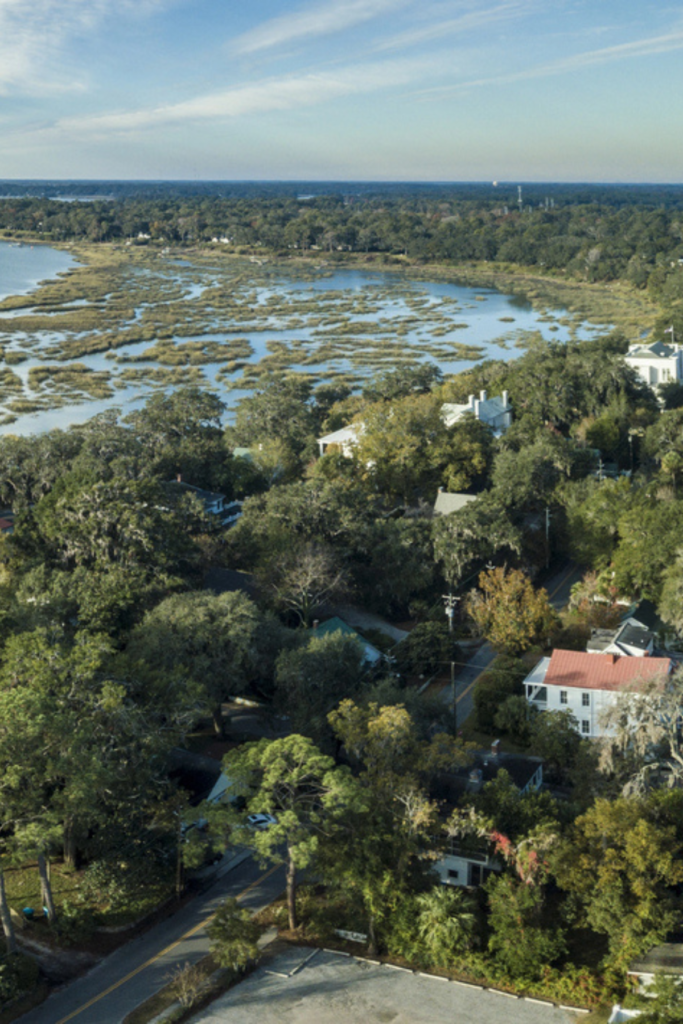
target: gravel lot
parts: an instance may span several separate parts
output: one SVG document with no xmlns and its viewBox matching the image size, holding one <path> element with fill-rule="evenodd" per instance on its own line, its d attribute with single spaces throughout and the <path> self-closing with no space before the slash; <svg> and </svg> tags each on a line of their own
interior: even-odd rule
<svg viewBox="0 0 683 1024">
<path fill-rule="evenodd" d="M 508 1024 L 568 1024 L 581 1018 L 563 1011 L 381 966 L 377 966 L 336 954 L 295 947 L 280 954 L 197 1016 L 196 1024 L 350 1024 Z"/>
</svg>

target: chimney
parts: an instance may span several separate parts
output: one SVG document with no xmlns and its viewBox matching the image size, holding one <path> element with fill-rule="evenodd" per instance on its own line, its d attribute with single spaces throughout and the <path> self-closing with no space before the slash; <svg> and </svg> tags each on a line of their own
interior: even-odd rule
<svg viewBox="0 0 683 1024">
<path fill-rule="evenodd" d="M 475 397 L 472 393 L 468 398 L 468 404 L 470 408 L 474 408 L 475 401 Z"/>
<path fill-rule="evenodd" d="M 178 473 L 176 479 L 178 483 L 181 483 L 182 481 L 182 474 L 180 473 Z"/>
<path fill-rule="evenodd" d="M 312 630 L 316 630 L 319 625 L 320 620 L 318 619 L 314 619 L 312 625 Z"/>
<path fill-rule="evenodd" d="M 506 409 L 508 407 L 509 403 L 509 393 L 507 389 L 502 392 L 502 397 L 503 405 Z"/>
<path fill-rule="evenodd" d="M 482 401 L 486 401 L 487 399 L 487 394 L 486 390 L 481 390 L 480 393 L 480 400 Z"/>
<path fill-rule="evenodd" d="M 480 417 L 480 400 L 474 398 L 473 408 L 474 414 L 477 419 L 481 418 Z"/>
<path fill-rule="evenodd" d="M 497 758 L 500 752 L 500 739 L 495 739 L 497 740 L 492 741 L 491 748 L 491 754 L 493 758 Z"/>
</svg>

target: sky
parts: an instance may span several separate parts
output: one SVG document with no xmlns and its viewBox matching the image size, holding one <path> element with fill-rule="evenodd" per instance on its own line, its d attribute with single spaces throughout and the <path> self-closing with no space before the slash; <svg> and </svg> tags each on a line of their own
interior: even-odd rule
<svg viewBox="0 0 683 1024">
<path fill-rule="evenodd" d="M 300 4 L 283 0 L 0 0 L 0 178 L 105 179 L 682 182 L 683 174 L 683 3 L 634 0 L 309 0 Z"/>
</svg>

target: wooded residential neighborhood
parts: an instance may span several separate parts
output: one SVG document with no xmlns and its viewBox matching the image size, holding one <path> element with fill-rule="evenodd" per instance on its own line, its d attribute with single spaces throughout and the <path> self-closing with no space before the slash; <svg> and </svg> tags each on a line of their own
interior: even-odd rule
<svg viewBox="0 0 683 1024">
<path fill-rule="evenodd" d="M 633 995 L 632 966 L 664 942 L 678 942 L 683 910 L 683 667 L 683 393 L 679 380 L 643 376 L 630 336 L 609 325 L 587 340 L 533 341 L 515 358 L 475 361 L 461 373 L 445 374 L 433 362 L 402 363 L 370 373 L 360 386 L 273 367 L 235 399 L 217 387 L 160 387 L 134 409 L 112 408 L 64 429 L 0 436 L 0 905 L 5 956 L 0 960 L 0 995 L 6 1004 L 43 985 L 47 953 L 64 959 L 112 949 L 112 929 L 135 928 L 171 900 L 187 900 L 210 864 L 232 847 L 249 848 L 262 866 L 285 865 L 285 897 L 256 920 L 229 902 L 211 923 L 214 965 L 240 972 L 254 957 L 260 930 L 273 923 L 291 941 L 345 946 L 338 932 L 358 934 L 369 955 L 560 1003 L 593 1009 Z M 615 277 L 629 293 L 646 290 L 659 311 L 643 350 L 683 336 L 680 209 L 573 205 L 510 219 L 455 198 L 438 236 L 451 245 L 432 253 L 457 277 L 462 245 L 499 246 L 506 260 L 582 277 L 583 287 Z M 301 209 L 291 197 L 202 204 L 213 215 L 261 217 L 258 248 L 311 244 L 311 217 L 339 239 L 372 235 L 400 216 L 414 232 L 435 210 L 416 198 L 391 213 L 324 200 Z M 91 229 L 95 209 L 26 198 L 0 201 L 0 224 L 12 232 L 35 230 L 37 214 L 53 240 Z M 102 246 L 119 221 L 144 229 L 152 200 L 110 209 Z M 185 214 L 183 243 L 196 240 L 199 213 Z M 586 261 L 580 240 L 597 232 L 599 256 Z M 176 231 L 182 210 L 174 207 L 162 227 L 166 240 Z M 575 580 L 568 601 L 557 596 L 557 581 Z M 680 997 L 665 990 L 655 1003 L 673 1006 Z"/>
</svg>

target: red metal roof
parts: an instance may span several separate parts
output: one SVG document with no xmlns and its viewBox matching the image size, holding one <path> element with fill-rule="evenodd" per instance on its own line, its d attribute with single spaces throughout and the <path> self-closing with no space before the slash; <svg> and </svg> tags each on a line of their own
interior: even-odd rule
<svg viewBox="0 0 683 1024">
<path fill-rule="evenodd" d="M 13 523 L 5 518 L 0 518 L 0 531 L 4 531 L 13 528 Z"/>
<path fill-rule="evenodd" d="M 554 650 L 544 681 L 546 685 L 587 689 L 613 690 L 637 688 L 639 683 L 647 682 L 666 675 L 671 671 L 671 660 L 667 658 L 621 656 L 561 650 Z"/>
</svg>

